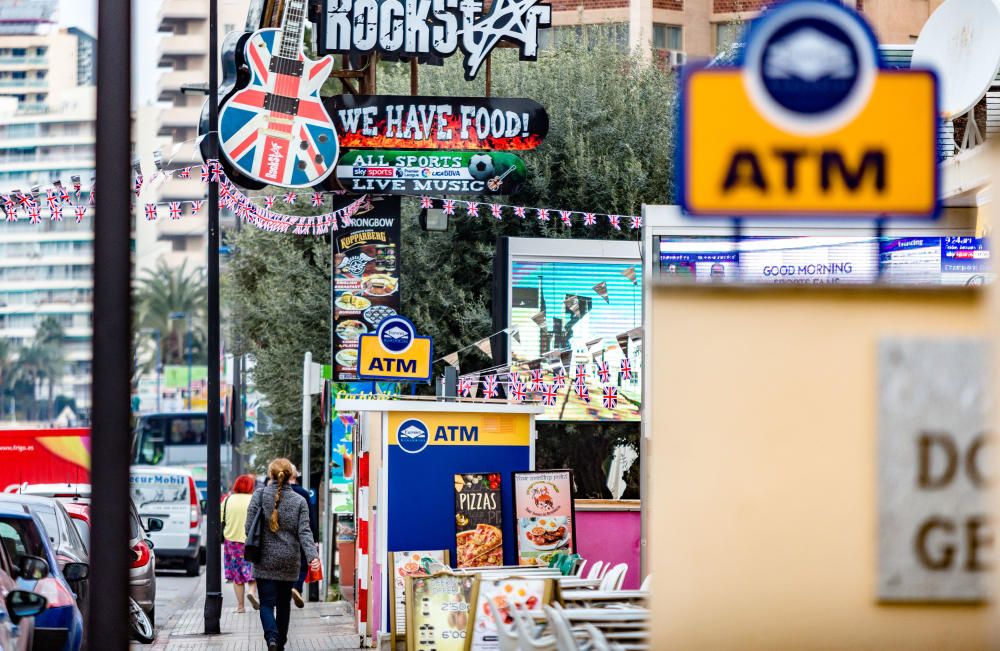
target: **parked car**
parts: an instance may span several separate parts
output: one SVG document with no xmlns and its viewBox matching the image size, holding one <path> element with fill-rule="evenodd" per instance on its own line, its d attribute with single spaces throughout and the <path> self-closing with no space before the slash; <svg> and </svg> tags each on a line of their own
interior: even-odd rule
<svg viewBox="0 0 1000 651">
<path fill-rule="evenodd" d="M 204 541 L 202 510 L 200 495 L 191 471 L 181 468 L 157 466 L 133 466 L 130 478 L 131 494 L 141 520 L 146 521 L 146 528 L 154 545 L 157 566 L 181 565 L 188 576 L 197 576 L 200 571 L 199 557 L 203 553 Z M 156 532 L 150 527 L 150 518 L 162 520 L 162 528 Z"/>
<path fill-rule="evenodd" d="M 0 494 L 0 508 L 7 506 L 22 506 L 38 516 L 54 552 L 57 564 L 61 570 L 69 563 L 89 564 L 89 552 L 78 531 L 62 504 L 54 498 L 31 495 Z M 76 597 L 77 602 L 85 619 L 89 611 L 89 582 L 86 576 L 82 578 L 69 580 L 70 586 Z"/>
<path fill-rule="evenodd" d="M 18 588 L 34 592 L 47 600 L 45 611 L 35 617 L 35 628 L 32 648 L 37 651 L 79 651 L 83 641 L 83 617 L 69 582 L 83 582 L 90 571 L 87 563 L 67 562 L 62 568 L 57 562 L 57 557 L 40 517 L 26 505 L 8 502 L 0 505 L 0 541 L 14 564 L 20 568 L 17 579 Z M 34 562 L 40 559 L 43 563 Z"/>
<path fill-rule="evenodd" d="M 47 602 L 44 597 L 33 592 L 18 589 L 16 578 L 23 574 L 30 576 L 34 573 L 48 574 L 48 564 L 40 558 L 27 555 L 21 556 L 21 564 L 17 565 L 7 552 L 5 545 L 0 544 L 0 649 L 7 651 L 28 651 L 32 646 L 34 631 L 34 616 L 44 612 Z"/>
<path fill-rule="evenodd" d="M 151 623 L 155 623 L 155 599 L 156 593 L 154 544 L 149 538 L 133 502 L 130 497 L 129 503 L 130 523 L 130 595 L 145 612 Z M 18 492 L 25 494 L 53 497 L 62 503 L 86 546 L 90 549 L 90 493 L 90 484 L 24 484 Z M 157 518 L 150 518 L 148 523 L 149 531 L 160 531 L 163 527 L 163 521 Z"/>
</svg>

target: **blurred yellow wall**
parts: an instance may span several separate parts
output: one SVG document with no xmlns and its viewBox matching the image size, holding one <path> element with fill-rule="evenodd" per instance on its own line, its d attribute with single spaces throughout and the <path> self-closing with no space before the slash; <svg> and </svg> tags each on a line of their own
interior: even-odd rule
<svg viewBox="0 0 1000 651">
<path fill-rule="evenodd" d="M 936 290 L 814 287 L 731 288 L 680 286 L 654 289 L 648 334 L 653 373 L 647 399 L 651 413 L 648 566 L 653 575 L 653 649 L 687 650 L 822 649 L 926 650 L 987 648 L 987 605 L 879 605 L 876 598 L 878 516 L 877 471 L 877 341 L 883 336 L 967 336 L 987 333 L 987 296 L 968 289 Z"/>
</svg>

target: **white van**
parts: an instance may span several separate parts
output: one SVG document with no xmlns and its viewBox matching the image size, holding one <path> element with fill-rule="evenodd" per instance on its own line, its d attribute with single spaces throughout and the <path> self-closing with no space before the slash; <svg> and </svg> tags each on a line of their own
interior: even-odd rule
<svg viewBox="0 0 1000 651">
<path fill-rule="evenodd" d="M 165 567 L 180 563 L 188 576 L 198 576 L 200 569 L 199 559 L 204 555 L 204 528 L 199 494 L 192 474 L 188 469 L 160 466 L 131 466 L 130 489 L 132 497 L 141 519 L 146 522 L 151 516 L 163 520 L 163 530 L 150 534 L 158 567 Z"/>
</svg>

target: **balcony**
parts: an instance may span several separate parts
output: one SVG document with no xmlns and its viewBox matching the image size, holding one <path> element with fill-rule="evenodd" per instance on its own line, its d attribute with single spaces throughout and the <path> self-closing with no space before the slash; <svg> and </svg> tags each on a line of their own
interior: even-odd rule
<svg viewBox="0 0 1000 651">
<path fill-rule="evenodd" d="M 15 92 L 21 92 L 24 90 L 34 90 L 48 87 L 48 79 L 0 79 L 0 92 L 7 90 Z"/>
<path fill-rule="evenodd" d="M 205 198 L 205 186 L 200 181 L 200 169 L 192 169 L 192 179 L 182 179 L 175 176 L 171 179 L 165 180 L 160 187 L 159 194 L 161 201 L 182 201 Z M 184 147 L 174 158 L 170 168 L 182 167 L 188 165 L 200 165 L 201 161 L 195 150 Z M 183 157 L 192 160 L 181 160 L 181 154 L 191 154 Z"/>
<path fill-rule="evenodd" d="M 23 70 L 44 68 L 48 67 L 48 60 L 46 56 L 17 56 L 8 55 L 4 56 L 0 56 L 0 69 L 9 70 Z"/>
<path fill-rule="evenodd" d="M 159 11 L 157 19 L 160 25 L 175 21 L 204 20 L 208 20 L 208 4 L 202 0 L 164 0 Z"/>
<path fill-rule="evenodd" d="M 181 56 L 206 56 L 208 47 L 207 40 L 204 35 L 174 35 L 166 36 L 162 39 L 159 51 L 160 57 L 160 61 L 159 65 L 169 65 L 169 61 L 164 61 L 170 57 Z"/>
<path fill-rule="evenodd" d="M 159 123 L 160 135 L 170 135 L 162 133 L 164 129 L 196 129 L 200 116 L 200 107 L 194 106 L 185 106 L 183 107 L 169 107 L 162 110 L 159 117 Z"/>
<path fill-rule="evenodd" d="M 171 70 L 161 74 L 157 85 L 159 92 L 159 99 L 169 101 L 172 94 L 180 92 L 180 88 L 185 85 L 190 85 L 204 83 L 208 80 L 205 71 L 199 70 Z"/>
</svg>

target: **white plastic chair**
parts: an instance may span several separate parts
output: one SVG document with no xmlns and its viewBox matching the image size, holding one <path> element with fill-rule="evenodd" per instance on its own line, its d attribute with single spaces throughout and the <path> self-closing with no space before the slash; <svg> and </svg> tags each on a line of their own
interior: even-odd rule
<svg viewBox="0 0 1000 651">
<path fill-rule="evenodd" d="M 608 642 L 604 635 L 591 623 L 584 623 L 583 627 L 590 639 L 590 648 L 594 651 L 610 651 L 610 647 Z"/>
<path fill-rule="evenodd" d="M 628 570 L 628 563 L 620 563 L 607 572 L 602 579 L 599 590 L 603 592 L 620 590 L 626 574 Z"/>
<path fill-rule="evenodd" d="M 601 578 L 600 573 L 603 565 L 603 561 L 596 561 L 591 567 L 586 578 L 589 579 L 596 579 Z"/>
<path fill-rule="evenodd" d="M 652 575 L 650 574 L 644 579 L 640 587 L 640 590 L 648 592 L 650 590 L 652 582 Z"/>
<path fill-rule="evenodd" d="M 563 615 L 561 611 L 556 609 L 546 604 L 543 608 L 549 623 L 550 628 L 555 634 L 558 651 L 577 651 L 579 647 L 575 638 L 569 622 Z"/>
<path fill-rule="evenodd" d="M 510 628 L 504 623 L 502 615 L 491 598 L 487 602 L 490 612 L 494 620 L 498 633 L 498 642 L 500 651 L 519 651 L 520 647 L 519 642 L 519 638 L 515 628 Z"/>
<path fill-rule="evenodd" d="M 519 649 L 526 649 L 532 651 L 557 651 L 557 642 L 554 635 L 542 635 L 535 637 L 536 632 L 532 630 L 535 626 L 535 622 L 528 613 L 515 607 L 510 610 L 512 616 L 515 621 L 515 625 L 520 643 Z"/>
<path fill-rule="evenodd" d="M 576 569 L 575 575 L 580 578 L 583 578 L 583 571 L 589 561 L 586 559 L 580 559 L 579 564 Z"/>
</svg>

